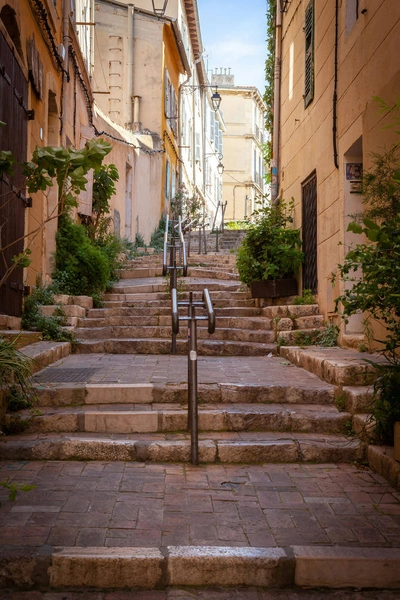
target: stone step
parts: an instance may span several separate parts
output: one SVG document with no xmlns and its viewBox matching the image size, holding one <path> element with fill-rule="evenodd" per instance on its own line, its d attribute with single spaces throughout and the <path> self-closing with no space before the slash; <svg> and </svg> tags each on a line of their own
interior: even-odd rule
<svg viewBox="0 0 400 600">
<path fill-rule="evenodd" d="M 88 311 L 86 319 L 94 319 L 120 316 L 124 317 L 147 316 L 171 316 L 171 307 L 169 303 L 168 305 L 151 307 L 149 306 L 138 306 L 134 307 L 126 306 L 122 306 L 111 308 L 101 308 Z M 261 309 L 253 306 L 247 307 L 218 307 L 218 317 L 256 317 L 261 315 Z M 264 318 L 263 321 L 268 322 L 268 318 Z"/>
<path fill-rule="evenodd" d="M 377 375 L 377 371 L 371 363 L 371 361 L 380 364 L 387 364 L 386 360 L 382 357 L 378 355 L 364 354 L 355 350 L 338 348 L 337 347 L 329 348 L 313 346 L 302 348 L 291 346 L 282 346 L 280 349 L 280 354 L 292 363 L 309 371 L 317 375 L 320 379 L 337 386 L 367 386 L 372 384 Z"/>
<path fill-rule="evenodd" d="M 6 425 L 11 425 L 17 419 L 24 419 L 26 433 L 67 433 L 78 432 L 107 434 L 160 433 L 185 432 L 188 428 L 188 414 L 187 407 L 176 404 L 154 404 L 139 405 L 133 404 L 94 405 L 87 407 L 42 407 L 40 414 L 33 414 L 29 409 L 6 415 Z M 345 434 L 351 415 L 347 413 L 341 413 L 333 406 L 302 405 L 290 408 L 280 404 L 233 404 L 200 405 L 198 418 L 199 432 L 209 433 L 211 438 L 215 432 L 266 432 L 338 433 Z"/>
<path fill-rule="evenodd" d="M 141 404 L 186 404 L 188 399 L 188 390 L 186 381 L 179 384 L 149 384 L 97 383 L 70 383 L 70 370 L 56 367 L 51 367 L 36 376 L 34 385 L 36 401 L 35 406 L 42 407 L 109 405 L 115 404 L 124 405 Z M 198 404 L 204 406 L 218 404 L 223 405 L 235 403 L 246 404 L 282 404 L 291 406 L 306 405 L 320 405 L 320 410 L 324 412 L 324 406 L 330 406 L 334 404 L 334 387 L 322 382 L 310 384 L 300 383 L 292 384 L 289 380 L 283 384 L 230 384 L 226 383 L 210 384 L 198 383 Z"/>
<path fill-rule="evenodd" d="M 5 330 L 0 330 L 0 337 L 8 341 L 9 342 L 13 342 L 13 347 L 18 350 L 31 344 L 42 341 L 42 332 L 34 331 L 23 331 L 20 329 L 9 329 Z"/>
<path fill-rule="evenodd" d="M 227 282 L 222 285 L 213 281 L 206 281 L 194 284 L 183 280 L 178 280 L 178 289 L 180 294 L 187 294 L 189 290 L 195 293 L 195 297 L 201 299 L 203 290 L 207 288 L 210 293 L 210 298 L 221 298 L 229 295 L 230 298 L 250 298 L 248 292 L 241 290 L 239 285 L 235 282 Z M 110 292 L 107 292 L 104 296 L 105 300 L 120 299 L 112 296 L 124 294 L 128 295 L 137 295 L 142 297 L 145 293 L 148 298 L 149 293 L 157 298 L 170 298 L 170 293 L 169 282 L 161 281 L 160 283 L 128 285 L 130 284 L 118 284 L 112 288 Z"/>
<path fill-rule="evenodd" d="M 136 299 L 129 299 L 129 297 L 124 300 L 113 300 L 111 301 L 106 299 L 104 302 L 104 307 L 107 308 L 132 307 L 132 308 L 145 306 L 148 307 L 161 307 L 170 306 L 170 298 L 154 300 L 150 297 L 146 296 L 140 300 Z M 212 303 L 214 307 L 223 308 L 231 307 L 235 308 L 248 307 L 255 307 L 254 299 L 230 299 L 229 297 L 224 299 L 216 299 L 212 298 Z"/>
<path fill-rule="evenodd" d="M 80 340 L 76 348 L 76 353 L 80 354 L 97 353 L 124 354 L 171 354 L 171 340 L 156 338 L 149 339 L 137 338 L 130 339 Z M 198 339 L 198 354 L 202 356 L 265 356 L 271 354 L 276 355 L 276 344 L 268 343 L 243 342 L 237 341 L 225 341 L 213 340 L 212 338 L 208 340 Z M 187 342 L 177 338 L 177 349 L 176 354 L 187 354 Z"/>
<path fill-rule="evenodd" d="M 3 551 L 4 561 L 7 566 L 7 600 L 72 598 L 69 589 L 74 589 L 73 596 L 74 600 L 99 600 L 105 596 L 127 600 L 135 598 L 144 600 L 159 599 L 192 599 L 231 599 L 253 600 L 260 598 L 279 600 L 316 600 L 321 597 L 342 600 L 351 597 L 368 600 L 397 600 L 399 585 L 397 574 L 400 568 L 400 550 L 396 548 L 304 545 L 280 547 L 204 546 L 187 545 L 136 547 L 95 547 L 59 546 L 56 552 L 47 552 L 45 561 L 42 553 L 35 548 L 20 554 L 11 549 Z M 22 591 L 29 577 L 29 587 L 49 589 L 49 593 Z M 367 589 L 374 591 L 348 592 L 349 584 L 358 590 Z M 110 596 L 103 590 L 115 590 Z M 329 593 L 328 588 L 336 590 Z"/>
<path fill-rule="evenodd" d="M 219 268 L 209 269 L 202 267 L 189 267 L 188 272 L 188 276 L 195 278 L 196 277 L 198 278 L 224 280 L 239 281 L 239 275 L 232 270 L 223 270 L 219 264 Z"/>
<path fill-rule="evenodd" d="M 302 317 L 315 316 L 319 314 L 319 308 L 317 304 L 307 305 L 296 305 L 291 304 L 287 305 L 266 306 L 261 309 L 262 315 L 276 320 L 285 318 L 294 319 L 298 319 Z"/>
<path fill-rule="evenodd" d="M 28 436 L 14 435 L 0 440 L 0 460 L 32 461 L 37 460 L 71 460 L 165 462 L 189 462 L 191 445 L 189 433 L 147 433 L 127 434 L 83 433 L 55 434 L 32 433 Z M 345 463 L 363 460 L 365 456 L 365 446 L 357 439 L 335 434 L 299 433 L 227 432 L 221 433 L 199 432 L 199 462 L 204 463 L 213 463 L 217 462 L 227 464 L 250 463 L 330 463 L 341 462 Z"/>
<path fill-rule="evenodd" d="M 280 337 L 280 342 L 285 345 L 294 346 L 292 345 L 301 346 L 306 345 L 310 343 L 317 338 L 315 337 L 324 330 L 324 326 L 319 328 L 305 329 L 281 330 L 277 332 L 278 340 Z"/>
<path fill-rule="evenodd" d="M 71 353 L 71 346 L 70 342 L 40 341 L 21 348 L 20 352 L 31 359 L 31 371 L 34 373 L 41 370 L 47 366 L 67 356 Z"/>
<path fill-rule="evenodd" d="M 147 339 L 156 338 L 167 339 L 171 340 L 172 334 L 172 330 L 171 326 L 159 326 L 112 326 L 85 328 L 76 328 L 75 331 L 78 340 L 98 340 L 136 338 Z M 206 326 L 197 325 L 197 340 L 230 341 L 265 343 L 271 343 L 275 342 L 275 332 L 266 329 L 262 330 L 249 330 L 241 328 L 223 328 L 219 326 L 214 334 L 209 334 Z M 180 330 L 177 335 L 177 339 L 187 340 L 187 327 L 181 324 Z"/>
<path fill-rule="evenodd" d="M 119 326 L 129 327 L 146 326 L 154 326 L 171 327 L 171 317 L 170 312 L 164 315 L 120 316 L 108 316 L 101 318 L 91 318 L 79 319 L 78 324 L 78 328 L 93 328 Z M 271 320 L 266 318 L 249 317 L 221 316 L 219 309 L 216 315 L 218 329 L 225 328 L 255 330 L 272 330 L 272 325 Z"/>
</svg>

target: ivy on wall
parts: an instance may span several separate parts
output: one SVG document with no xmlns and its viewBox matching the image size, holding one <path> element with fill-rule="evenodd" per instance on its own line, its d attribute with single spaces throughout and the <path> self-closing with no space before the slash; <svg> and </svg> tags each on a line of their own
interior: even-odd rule
<svg viewBox="0 0 400 600">
<path fill-rule="evenodd" d="M 273 119 L 273 108 L 274 86 L 274 74 L 275 52 L 275 20 L 277 0 L 269 0 L 267 4 L 267 11 L 266 15 L 267 19 L 267 36 L 266 40 L 267 44 L 267 57 L 265 63 L 265 70 L 266 86 L 264 96 L 263 98 L 267 108 L 265 119 L 265 125 L 268 132 L 272 135 Z"/>
</svg>

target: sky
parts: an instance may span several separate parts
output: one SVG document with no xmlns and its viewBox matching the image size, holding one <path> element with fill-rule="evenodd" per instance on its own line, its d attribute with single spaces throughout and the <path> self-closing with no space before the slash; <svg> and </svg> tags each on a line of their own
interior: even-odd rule
<svg viewBox="0 0 400 600">
<path fill-rule="evenodd" d="M 203 46 L 205 50 L 204 61 L 208 70 L 215 72 L 215 68 L 231 68 L 231 74 L 235 74 L 235 85 L 256 86 L 263 96 L 265 87 L 264 76 L 264 67 L 266 56 L 266 0 L 197 0 Z"/>
</svg>

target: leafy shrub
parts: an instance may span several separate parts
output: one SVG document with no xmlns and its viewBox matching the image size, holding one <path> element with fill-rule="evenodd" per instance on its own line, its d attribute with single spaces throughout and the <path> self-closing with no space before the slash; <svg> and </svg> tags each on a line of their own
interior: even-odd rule
<svg viewBox="0 0 400 600">
<path fill-rule="evenodd" d="M 254 213 L 255 221 L 249 226 L 246 236 L 238 250 L 237 266 L 240 280 L 248 286 L 255 281 L 283 278 L 297 274 L 303 261 L 303 254 L 301 250 L 301 241 L 299 229 L 294 229 L 289 226 L 294 221 L 292 216 L 294 200 L 287 205 L 283 200 L 279 206 L 267 205 Z"/>
<path fill-rule="evenodd" d="M 373 340 L 381 345 L 379 351 L 387 360 L 387 366 L 372 362 L 379 373 L 374 388 L 372 414 L 376 422 L 375 428 L 377 439 L 383 443 L 393 443 L 393 422 L 400 420 L 400 221 L 400 144 L 395 144 L 382 154 L 372 154 L 372 167 L 363 177 L 364 212 L 348 225 L 348 230 L 363 235 L 363 242 L 354 244 L 346 255 L 343 264 L 338 265 L 339 276 L 346 285 L 342 294 L 336 300 L 336 311 L 340 306 L 345 322 L 352 315 L 362 312 L 365 316 L 364 323 L 366 332 L 373 330 L 372 325 L 374 321 L 384 326 L 385 332 L 383 338 Z M 394 107 L 389 107 L 383 100 L 376 98 L 384 113 L 390 113 L 395 119 L 393 125 L 400 125 L 400 96 Z"/>
<path fill-rule="evenodd" d="M 16 339 L 11 341 L 7 340 L 3 337 L 0 337 L 0 387 L 8 387 L 14 383 L 17 383 L 22 389 L 26 389 L 29 387 L 28 380 L 31 374 L 31 359 L 26 356 L 16 349 L 15 346 Z"/>
<path fill-rule="evenodd" d="M 67 318 L 61 307 L 55 308 L 55 315 L 49 316 L 41 314 L 39 307 L 43 305 L 54 305 L 54 293 L 61 291 L 56 289 L 55 285 L 44 285 L 38 277 L 35 287 L 30 295 L 25 298 L 22 318 L 21 323 L 23 329 L 33 331 L 40 331 L 44 340 L 68 341 L 74 344 L 76 340 L 74 333 L 64 328 Z"/>
<path fill-rule="evenodd" d="M 400 403 L 399 399 L 400 381 L 400 362 L 393 362 L 388 366 L 383 366 L 372 363 L 378 371 L 378 376 L 374 384 L 374 401 L 372 407 L 371 414 L 375 422 L 374 434 L 377 442 L 392 445 L 394 440 L 394 424 L 400 421 Z"/>
<path fill-rule="evenodd" d="M 224 224 L 224 228 L 228 230 L 237 230 L 242 231 L 240 230 L 248 229 L 250 226 L 250 221 L 246 220 L 242 220 L 244 221 L 228 221 L 228 222 Z"/>
<path fill-rule="evenodd" d="M 53 279 L 61 293 L 73 295 L 88 295 L 105 290 L 111 274 L 109 262 L 103 251 L 94 245 L 86 234 L 84 226 L 73 222 L 69 215 L 62 215 L 59 220 L 59 228 L 56 235 L 55 269 L 53 273 Z"/>
<path fill-rule="evenodd" d="M 310 289 L 307 289 L 303 290 L 302 295 L 295 298 L 294 301 L 294 305 L 306 305 L 315 304 L 315 299 Z"/>
<path fill-rule="evenodd" d="M 156 252 L 160 252 L 163 250 L 164 240 L 165 227 L 166 221 L 164 216 L 162 216 L 159 222 L 158 228 L 154 230 L 154 231 L 151 237 L 150 243 L 150 247 L 154 248 Z"/>
</svg>

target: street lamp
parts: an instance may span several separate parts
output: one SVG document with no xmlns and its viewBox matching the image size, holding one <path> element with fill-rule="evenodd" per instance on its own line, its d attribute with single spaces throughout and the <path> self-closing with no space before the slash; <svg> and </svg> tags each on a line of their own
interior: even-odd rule
<svg viewBox="0 0 400 600">
<path fill-rule="evenodd" d="M 167 8 L 168 0 L 152 0 L 153 11 L 156 16 L 163 17 Z"/>
<path fill-rule="evenodd" d="M 197 89 L 202 89 L 211 88 L 215 90 L 211 97 L 211 101 L 212 105 L 214 111 L 217 112 L 220 107 L 221 101 L 222 99 L 218 91 L 218 87 L 214 85 L 207 85 L 201 84 L 197 85 L 183 84 L 181 86 L 181 91 L 187 94 L 194 92 Z"/>
<path fill-rule="evenodd" d="M 222 175 L 224 171 L 224 166 L 222 162 L 222 158 L 223 158 L 222 154 L 218 154 L 215 152 L 212 153 L 203 155 L 206 161 L 211 155 L 217 158 L 218 158 L 219 162 L 216 168 L 219 175 L 222 176 Z"/>
<path fill-rule="evenodd" d="M 215 91 L 212 96 L 211 99 L 212 104 L 215 112 L 220 108 L 221 101 L 221 97 L 219 93 L 218 92 L 218 88 L 216 87 Z"/>
</svg>

